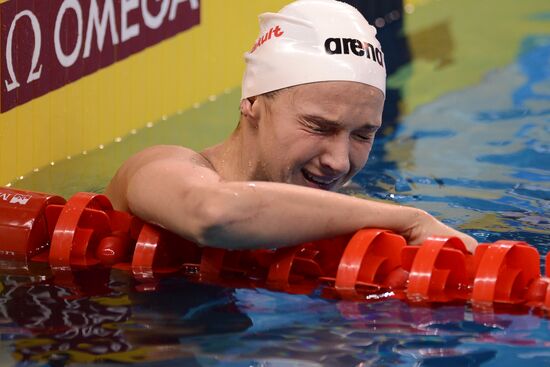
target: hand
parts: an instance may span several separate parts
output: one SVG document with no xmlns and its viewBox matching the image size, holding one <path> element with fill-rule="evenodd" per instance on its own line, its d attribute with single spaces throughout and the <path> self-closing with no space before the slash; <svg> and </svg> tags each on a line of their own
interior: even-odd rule
<svg viewBox="0 0 550 367">
<path fill-rule="evenodd" d="M 444 224 L 423 210 L 415 209 L 414 218 L 410 226 L 401 233 L 411 245 L 419 245 L 425 241 L 429 237 L 437 236 L 442 237 L 457 237 L 463 241 L 469 252 L 473 253 L 478 244 L 474 238 L 450 227 Z"/>
</svg>

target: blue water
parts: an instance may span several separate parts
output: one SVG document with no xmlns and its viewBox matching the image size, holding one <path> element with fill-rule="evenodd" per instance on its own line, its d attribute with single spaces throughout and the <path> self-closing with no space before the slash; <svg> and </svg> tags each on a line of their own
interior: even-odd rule
<svg viewBox="0 0 550 367">
<path fill-rule="evenodd" d="M 546 317 L 527 310 L 501 309 L 480 313 L 463 304 L 448 305 L 436 308 L 411 306 L 400 301 L 360 302 L 327 300 L 317 291 L 310 295 L 294 295 L 259 289 L 237 289 L 195 284 L 180 278 L 165 279 L 153 290 L 145 291 L 128 274 L 118 271 L 87 272 L 77 274 L 72 286 L 59 286 L 45 268 L 32 269 L 33 275 L 0 275 L 0 366 L 77 366 L 89 363 L 106 366 L 128 363 L 145 366 L 532 366 L 550 365 L 550 322 Z M 479 84 L 444 96 L 420 108 L 402 119 L 393 134 L 378 138 L 368 167 L 359 174 L 350 192 L 422 207 L 445 221 L 470 233 L 481 241 L 512 239 L 528 241 L 545 255 L 550 244 L 550 37 L 530 36 L 525 39 L 516 63 L 492 72 Z"/>
<path fill-rule="evenodd" d="M 542 254 L 546 253 L 550 244 L 550 39 L 546 36 L 530 36 L 523 41 L 521 53 L 516 63 L 491 73 L 479 85 L 449 94 L 432 103 L 423 106 L 407 117 L 399 124 L 396 133 L 378 140 L 370 164 L 358 176 L 359 192 L 376 197 L 423 208 L 450 224 L 461 228 L 483 242 L 491 242 L 502 238 L 523 240 L 535 245 Z"/>
</svg>

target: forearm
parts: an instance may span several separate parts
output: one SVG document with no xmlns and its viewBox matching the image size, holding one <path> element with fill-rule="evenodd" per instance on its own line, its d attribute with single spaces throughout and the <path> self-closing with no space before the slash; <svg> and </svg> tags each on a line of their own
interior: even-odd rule
<svg viewBox="0 0 550 367">
<path fill-rule="evenodd" d="M 209 224 L 200 235 L 200 242 L 206 245 L 230 248 L 254 248 L 296 244 L 352 232 L 365 227 L 372 227 L 389 229 L 400 233 L 406 230 L 422 212 L 416 209 L 355 198 L 350 196 L 286 184 L 262 182 L 232 182 L 223 184 L 208 196 L 208 205 L 216 206 L 209 217 Z M 171 226 L 179 227 L 183 224 L 173 222 Z"/>
</svg>

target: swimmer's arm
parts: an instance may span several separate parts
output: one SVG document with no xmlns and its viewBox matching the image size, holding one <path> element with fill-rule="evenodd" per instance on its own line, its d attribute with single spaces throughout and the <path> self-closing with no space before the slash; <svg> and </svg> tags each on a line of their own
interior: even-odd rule
<svg viewBox="0 0 550 367">
<path fill-rule="evenodd" d="M 471 250 L 476 246 L 475 240 L 444 225 L 423 211 L 412 208 L 376 202 L 294 185 L 265 182 L 223 182 L 213 170 L 184 159 L 161 159 L 139 167 L 127 183 L 126 200 L 131 211 L 145 220 L 155 223 L 188 239 L 204 245 L 227 248 L 258 248 L 291 245 L 353 232 L 364 227 L 389 229 L 406 237 L 411 244 L 421 243 L 428 235 L 457 235 L 462 237 Z"/>
<path fill-rule="evenodd" d="M 199 242 L 215 247 L 234 248 L 250 248 L 275 247 L 302 243 L 354 232 L 362 228 L 382 228 L 391 230 L 404 236 L 410 244 L 421 244 L 429 235 L 458 236 L 462 238 L 469 249 L 473 250 L 477 244 L 472 238 L 446 226 L 425 212 L 418 209 L 356 198 L 350 196 L 293 185 L 266 182 L 230 183 L 223 183 L 216 187 L 205 187 L 203 193 L 212 200 L 213 211 L 205 222 L 209 224 L 199 236 Z"/>
</svg>

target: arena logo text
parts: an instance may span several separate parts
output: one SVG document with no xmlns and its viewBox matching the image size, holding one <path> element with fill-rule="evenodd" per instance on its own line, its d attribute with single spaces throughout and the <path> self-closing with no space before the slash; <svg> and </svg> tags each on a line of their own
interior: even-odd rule
<svg viewBox="0 0 550 367">
<path fill-rule="evenodd" d="M 350 54 L 361 57 L 365 57 L 373 61 L 377 62 L 380 66 L 384 67 L 384 57 L 382 51 L 378 48 L 367 42 L 363 42 L 357 39 L 347 38 L 328 38 L 325 42 L 325 50 L 330 55 L 339 55 L 344 54 L 348 55 Z"/>
</svg>

